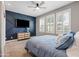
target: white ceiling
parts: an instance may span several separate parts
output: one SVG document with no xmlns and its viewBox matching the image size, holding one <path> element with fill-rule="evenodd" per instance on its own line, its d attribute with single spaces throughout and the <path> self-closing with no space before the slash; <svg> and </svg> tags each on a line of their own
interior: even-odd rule
<svg viewBox="0 0 79 59">
<path fill-rule="evenodd" d="M 31 6 L 32 4 L 32 6 L 34 5 L 30 2 L 32 1 L 5 1 L 5 4 L 6 8 L 5 6 L 6 10 L 7 10 L 19 13 L 32 16 L 36 17 L 48 12 L 56 9 L 68 4 L 74 2 L 72 1 L 45 1 L 45 5 L 44 3 L 41 7 L 46 7 L 46 9 L 41 9 L 34 11 L 34 8 L 30 8 L 26 6 Z"/>
</svg>

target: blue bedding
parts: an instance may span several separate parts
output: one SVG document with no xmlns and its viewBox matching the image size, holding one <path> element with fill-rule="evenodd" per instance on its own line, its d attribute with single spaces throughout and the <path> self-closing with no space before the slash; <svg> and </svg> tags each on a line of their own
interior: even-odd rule
<svg viewBox="0 0 79 59">
<path fill-rule="evenodd" d="M 45 35 L 43 36 L 39 36 L 33 37 L 27 41 L 25 48 L 32 52 L 33 54 L 39 57 L 66 57 L 67 55 L 66 56 L 66 51 L 64 50 L 57 50 L 56 47 L 56 36 L 50 35 Z"/>
</svg>

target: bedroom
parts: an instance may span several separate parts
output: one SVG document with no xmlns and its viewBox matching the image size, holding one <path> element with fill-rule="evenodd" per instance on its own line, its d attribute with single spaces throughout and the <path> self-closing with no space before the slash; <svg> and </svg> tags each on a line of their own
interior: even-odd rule
<svg viewBox="0 0 79 59">
<path fill-rule="evenodd" d="M 74 57 L 79 57 L 78 48 L 79 44 L 78 45 L 78 40 L 77 41 L 74 39 L 79 39 L 77 37 L 79 34 L 79 19 L 78 21 L 79 17 L 79 1 L 6 1 L 4 2 L 5 10 L 6 23 L 5 34 L 6 32 L 5 37 L 6 35 L 5 45 L 3 51 L 4 49 L 4 54 L 3 52 L 4 57 L 36 57 L 34 56 L 41 57 L 72 57 L 76 56 Z M 61 40 L 65 40 L 61 42 L 60 42 Z M 77 46 L 75 49 L 75 45 Z M 53 44 L 53 48 L 52 46 Z M 26 23 L 28 24 L 25 24 Z M 52 51 L 54 52 L 51 52 Z"/>
</svg>

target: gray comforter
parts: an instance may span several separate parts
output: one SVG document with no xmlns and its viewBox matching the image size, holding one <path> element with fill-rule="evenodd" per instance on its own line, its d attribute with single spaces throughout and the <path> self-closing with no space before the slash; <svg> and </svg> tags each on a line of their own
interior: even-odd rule
<svg viewBox="0 0 79 59">
<path fill-rule="evenodd" d="M 57 50 L 56 47 L 56 36 L 48 35 L 44 35 L 46 36 L 39 36 L 33 37 L 27 41 L 25 48 L 32 52 L 33 54 L 39 57 L 66 57 L 67 55 L 66 56 L 66 51 L 64 50 Z"/>
</svg>

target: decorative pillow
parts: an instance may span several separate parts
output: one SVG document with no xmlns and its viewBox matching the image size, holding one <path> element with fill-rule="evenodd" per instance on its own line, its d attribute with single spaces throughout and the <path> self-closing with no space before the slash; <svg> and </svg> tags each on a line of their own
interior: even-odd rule
<svg viewBox="0 0 79 59">
<path fill-rule="evenodd" d="M 77 32 L 74 36 L 76 44 L 77 45 L 79 46 L 79 32 Z"/>
<path fill-rule="evenodd" d="M 61 34 L 57 36 L 57 45 L 61 44 L 60 43 L 61 38 L 60 40 L 60 38 L 64 35 L 62 34 Z"/>
<path fill-rule="evenodd" d="M 67 34 L 60 38 L 60 44 L 55 48 L 61 50 L 65 50 L 69 47 L 71 46 L 74 41 L 74 32 L 68 32 Z"/>
<path fill-rule="evenodd" d="M 58 47 L 61 43 L 61 39 L 64 38 L 64 35 L 68 34 L 66 33 L 62 34 L 61 34 L 57 36 L 57 46 L 55 47 Z"/>
<path fill-rule="evenodd" d="M 66 35 L 65 35 L 61 37 L 60 37 L 57 42 L 57 46 L 55 47 L 58 47 L 64 43 L 67 39 L 68 39 L 70 38 Z"/>
</svg>

